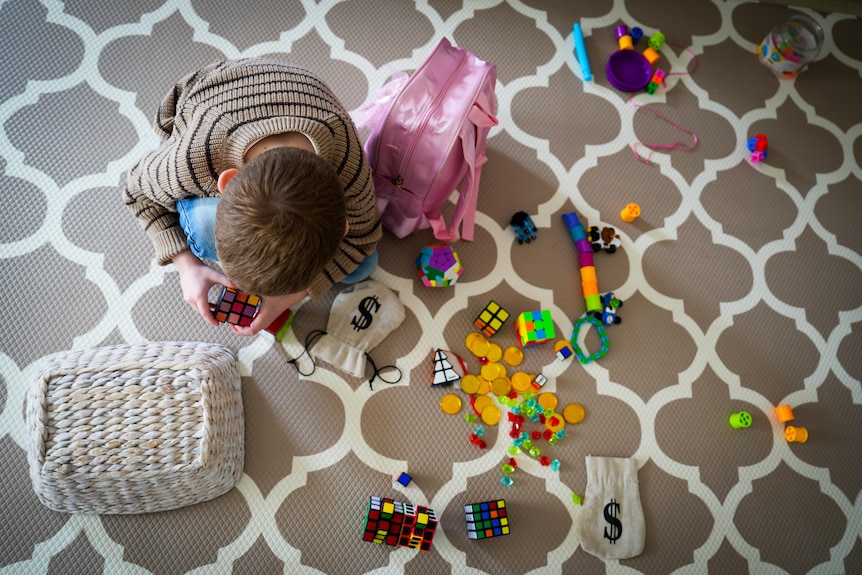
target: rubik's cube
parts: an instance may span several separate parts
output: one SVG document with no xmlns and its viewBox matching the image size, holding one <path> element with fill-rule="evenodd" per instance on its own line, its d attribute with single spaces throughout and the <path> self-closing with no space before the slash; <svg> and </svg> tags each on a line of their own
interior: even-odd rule
<svg viewBox="0 0 862 575">
<path fill-rule="evenodd" d="M 404 504 L 390 499 L 371 496 L 367 505 L 363 539 L 372 542 L 379 544 L 397 545 L 405 513 Z"/>
<path fill-rule="evenodd" d="M 401 535 L 399 539 L 399 545 L 417 549 L 424 551 L 430 551 L 434 535 L 438 522 L 436 515 L 434 511 L 424 506 L 413 506 L 409 504 L 405 504 L 406 509 L 405 520 L 401 528 Z"/>
<path fill-rule="evenodd" d="M 505 501 L 500 500 L 477 503 L 465 505 L 464 510 L 467 524 L 468 538 L 477 540 L 506 535 L 510 533 L 509 521 Z"/>
<path fill-rule="evenodd" d="M 522 348 L 543 343 L 555 338 L 556 336 L 550 310 L 541 310 L 539 311 L 525 312 L 519 315 L 516 320 L 515 327 L 518 338 L 519 344 Z"/>
<path fill-rule="evenodd" d="M 429 551 L 438 522 L 434 511 L 424 506 L 416 506 L 395 501 L 391 499 L 371 496 L 367 505 L 365 518 L 363 540 L 379 544 L 417 548 L 423 551 Z"/>
<path fill-rule="evenodd" d="M 474 325 L 484 334 L 489 337 L 495 335 L 510 316 L 509 312 L 502 308 L 492 299 L 477 317 L 474 321 Z"/>
</svg>

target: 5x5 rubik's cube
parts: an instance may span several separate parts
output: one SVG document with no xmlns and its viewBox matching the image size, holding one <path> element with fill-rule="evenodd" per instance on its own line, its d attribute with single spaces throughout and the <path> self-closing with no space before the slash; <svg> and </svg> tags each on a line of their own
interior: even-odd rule
<svg viewBox="0 0 862 575">
<path fill-rule="evenodd" d="M 411 504 L 398 502 L 391 499 L 371 496 L 368 503 L 364 528 L 363 540 L 381 544 L 414 548 L 424 551 L 430 550 L 434 535 L 438 522 L 436 515 L 433 510 L 423 506 L 415 506 Z"/>
</svg>

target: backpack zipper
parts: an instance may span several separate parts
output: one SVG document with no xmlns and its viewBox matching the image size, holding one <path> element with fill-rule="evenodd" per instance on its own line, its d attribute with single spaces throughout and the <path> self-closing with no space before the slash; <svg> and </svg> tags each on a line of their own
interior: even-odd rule
<svg viewBox="0 0 862 575">
<path fill-rule="evenodd" d="M 414 131 L 414 135 L 411 139 L 403 160 L 399 168 L 399 174 L 393 183 L 401 190 L 406 177 L 404 176 L 410 174 L 406 171 L 410 165 L 416 146 L 425 130 L 429 122 L 431 113 L 435 110 L 440 101 L 445 97 L 449 89 L 456 78 L 465 65 L 469 57 L 468 53 L 462 52 L 461 57 L 453 73 L 450 74 L 444 87 L 440 90 L 423 117 L 418 129 Z"/>
</svg>

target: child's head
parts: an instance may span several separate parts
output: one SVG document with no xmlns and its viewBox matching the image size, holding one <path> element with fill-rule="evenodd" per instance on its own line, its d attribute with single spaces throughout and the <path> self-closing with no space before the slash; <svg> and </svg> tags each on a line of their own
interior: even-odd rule
<svg viewBox="0 0 862 575">
<path fill-rule="evenodd" d="M 345 234 L 346 214 L 343 188 L 336 172 L 328 162 L 314 153 L 294 147 L 275 147 L 250 160 L 225 185 L 217 208 L 215 234 L 217 253 L 224 271 L 240 289 L 263 296 L 284 295 L 303 291 L 333 258 Z"/>
</svg>

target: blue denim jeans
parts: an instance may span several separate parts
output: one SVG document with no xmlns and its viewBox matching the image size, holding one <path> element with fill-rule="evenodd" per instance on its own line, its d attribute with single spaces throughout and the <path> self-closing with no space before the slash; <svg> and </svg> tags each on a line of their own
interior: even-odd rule
<svg viewBox="0 0 862 575">
<path fill-rule="evenodd" d="M 215 218 L 219 197 L 197 197 L 176 201 L 176 208 L 178 212 L 181 226 L 184 231 L 192 253 L 202 259 L 218 261 L 215 243 Z M 357 283 L 367 278 L 377 266 L 378 254 L 376 250 L 365 258 L 359 267 L 340 281 L 348 284 Z"/>
</svg>

